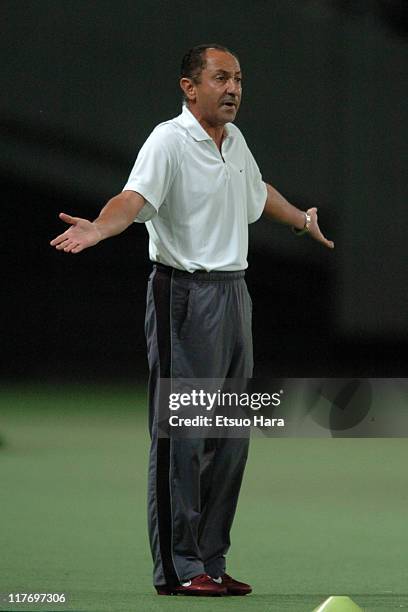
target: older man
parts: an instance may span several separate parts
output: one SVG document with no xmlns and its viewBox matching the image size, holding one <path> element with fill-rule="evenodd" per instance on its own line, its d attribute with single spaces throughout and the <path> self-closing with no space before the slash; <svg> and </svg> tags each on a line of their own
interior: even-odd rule
<svg viewBox="0 0 408 612">
<path fill-rule="evenodd" d="M 263 182 L 257 165 L 240 131 L 233 123 L 240 105 L 242 92 L 242 74 L 237 56 L 221 45 L 210 44 L 194 47 L 183 57 L 180 83 L 184 100 L 182 114 L 157 126 L 142 147 L 123 192 L 110 200 L 94 222 L 60 213 L 60 218 L 71 227 L 50 243 L 59 250 L 76 253 L 124 230 L 135 220 L 146 223 L 150 238 L 149 253 L 154 267 L 148 283 L 146 333 L 150 371 L 149 396 L 151 446 L 149 466 L 149 534 L 154 565 L 153 580 L 158 594 L 246 595 L 252 588 L 226 574 L 225 556 L 230 544 L 229 536 L 247 456 L 248 439 L 171 439 L 158 436 L 158 407 L 163 398 L 163 378 L 249 378 L 252 374 L 251 302 L 244 279 L 247 266 L 248 224 L 257 220 L 263 212 L 274 219 L 292 226 L 300 233 L 306 232 L 329 248 L 335 246 L 323 236 L 318 225 L 316 207 L 303 212 L 287 202 L 273 187 Z"/>
</svg>

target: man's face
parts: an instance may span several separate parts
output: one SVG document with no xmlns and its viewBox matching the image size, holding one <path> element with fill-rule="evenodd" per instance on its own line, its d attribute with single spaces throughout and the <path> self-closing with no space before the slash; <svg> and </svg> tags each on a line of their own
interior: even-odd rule
<svg viewBox="0 0 408 612">
<path fill-rule="evenodd" d="M 242 92 L 241 83 L 242 77 L 240 67 L 236 58 L 229 53 L 214 49 L 206 49 L 206 67 L 202 70 L 199 83 L 194 83 L 192 87 L 193 98 L 188 100 L 194 107 L 196 114 L 210 126 L 221 126 L 234 120 L 240 104 Z"/>
</svg>

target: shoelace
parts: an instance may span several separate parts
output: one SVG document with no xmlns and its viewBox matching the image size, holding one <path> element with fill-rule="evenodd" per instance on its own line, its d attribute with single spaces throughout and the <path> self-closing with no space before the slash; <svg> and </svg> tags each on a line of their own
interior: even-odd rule
<svg viewBox="0 0 408 612">
<path fill-rule="evenodd" d="M 211 580 L 211 578 L 209 575 L 205 574 L 202 574 L 197 576 L 192 580 L 195 582 L 206 582 L 209 580 Z"/>
<path fill-rule="evenodd" d="M 213 579 L 207 574 L 201 574 L 188 581 L 184 583 L 182 583 L 182 586 L 189 586 L 194 583 L 194 584 L 206 582 L 210 581 L 213 582 Z"/>
</svg>

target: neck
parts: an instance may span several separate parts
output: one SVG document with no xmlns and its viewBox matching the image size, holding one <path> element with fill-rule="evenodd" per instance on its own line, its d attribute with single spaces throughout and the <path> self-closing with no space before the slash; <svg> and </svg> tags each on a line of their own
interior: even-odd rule
<svg viewBox="0 0 408 612">
<path fill-rule="evenodd" d="M 187 106 L 187 107 L 197 120 L 203 128 L 209 135 L 214 141 L 218 149 L 221 150 L 221 147 L 225 132 L 224 125 L 215 125 L 211 124 L 199 113 L 195 107 Z"/>
</svg>

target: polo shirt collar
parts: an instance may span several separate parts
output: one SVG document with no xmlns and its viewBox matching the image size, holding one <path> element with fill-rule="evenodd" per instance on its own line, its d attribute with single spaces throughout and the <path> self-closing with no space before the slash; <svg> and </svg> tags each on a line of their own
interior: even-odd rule
<svg viewBox="0 0 408 612">
<path fill-rule="evenodd" d="M 184 103 L 182 110 L 180 118 L 182 123 L 196 141 L 212 140 L 211 136 L 207 133 Z M 232 136 L 226 124 L 224 127 L 225 131 L 224 141 Z"/>
</svg>

